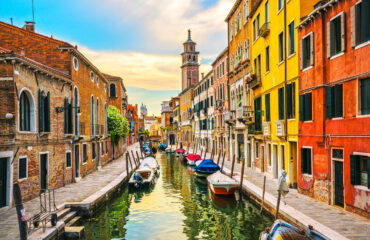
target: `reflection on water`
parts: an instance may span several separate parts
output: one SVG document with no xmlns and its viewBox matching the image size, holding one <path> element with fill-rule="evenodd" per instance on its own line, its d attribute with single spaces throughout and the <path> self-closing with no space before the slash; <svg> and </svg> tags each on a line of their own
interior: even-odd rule
<svg viewBox="0 0 370 240">
<path fill-rule="evenodd" d="M 258 209 L 251 203 L 245 200 L 239 202 L 233 197 L 223 197 L 215 196 L 208 190 L 206 180 L 197 178 L 193 173 L 192 169 L 183 165 L 175 158 L 164 154 L 159 156 L 159 162 L 161 166 L 161 173 L 154 187 L 144 192 L 129 193 L 125 190 L 115 198 L 107 203 L 92 217 L 84 221 L 86 239 L 213 239 L 258 239 L 259 233 L 267 226 L 271 225 L 272 221 L 269 217 L 261 216 Z"/>
</svg>

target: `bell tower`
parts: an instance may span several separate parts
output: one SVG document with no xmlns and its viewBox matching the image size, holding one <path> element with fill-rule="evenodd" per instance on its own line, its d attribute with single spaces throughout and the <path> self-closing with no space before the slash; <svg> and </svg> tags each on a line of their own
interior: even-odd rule
<svg viewBox="0 0 370 240">
<path fill-rule="evenodd" d="M 183 47 L 184 47 L 183 53 L 181 53 L 182 59 L 182 64 L 181 68 L 182 72 L 182 91 L 198 83 L 199 81 L 199 67 L 198 58 L 199 52 L 196 51 L 196 43 L 192 41 L 191 36 L 191 32 L 189 28 L 188 33 L 188 37 L 187 41 L 183 43 Z"/>
</svg>

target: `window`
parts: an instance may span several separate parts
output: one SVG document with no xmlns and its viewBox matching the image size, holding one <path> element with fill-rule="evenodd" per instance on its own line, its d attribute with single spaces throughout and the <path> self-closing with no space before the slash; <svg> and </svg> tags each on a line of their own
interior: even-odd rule
<svg viewBox="0 0 370 240">
<path fill-rule="evenodd" d="M 301 148 L 301 173 L 304 174 L 312 175 L 312 149 L 310 148 Z"/>
<path fill-rule="evenodd" d="M 284 118 L 284 113 L 285 115 L 284 108 L 285 108 L 284 103 L 284 87 L 278 89 L 278 102 L 279 106 L 278 110 L 279 114 L 279 120 L 285 119 Z"/>
<path fill-rule="evenodd" d="M 289 35 L 289 55 L 291 55 L 295 53 L 295 49 L 294 40 L 295 42 L 294 33 L 294 21 L 292 22 L 288 25 Z"/>
<path fill-rule="evenodd" d="M 343 89 L 342 85 L 336 85 L 332 87 L 326 87 L 326 102 L 327 118 L 335 118 L 342 117 L 343 115 Z"/>
<path fill-rule="evenodd" d="M 257 31 L 256 24 L 256 20 L 254 20 L 253 23 L 253 40 L 254 42 L 257 38 Z"/>
<path fill-rule="evenodd" d="M 107 154 L 108 152 L 108 142 L 106 140 L 105 144 L 105 148 Z"/>
<path fill-rule="evenodd" d="M 43 91 L 39 90 L 38 92 L 39 106 L 39 132 L 50 132 L 50 94 L 49 92 L 47 93 Z"/>
<path fill-rule="evenodd" d="M 113 83 L 111 83 L 109 87 L 110 95 L 111 98 L 113 98 L 117 97 L 116 92 L 116 85 Z"/>
<path fill-rule="evenodd" d="M 299 96 L 299 102 L 300 106 L 299 107 L 300 117 L 300 121 L 311 121 L 312 119 L 312 94 L 311 92 Z"/>
<path fill-rule="evenodd" d="M 78 69 L 79 64 L 78 63 L 78 59 L 75 57 L 73 57 L 73 67 L 76 72 Z"/>
<path fill-rule="evenodd" d="M 97 75 L 96 80 L 97 86 L 99 86 L 99 77 Z"/>
<path fill-rule="evenodd" d="M 270 120 L 270 93 L 269 93 L 265 95 L 265 111 L 266 113 L 265 118 L 266 122 L 269 122 Z"/>
<path fill-rule="evenodd" d="M 93 142 L 91 146 L 92 150 L 92 159 L 93 161 L 96 157 L 96 144 Z"/>
<path fill-rule="evenodd" d="M 72 104 L 66 97 L 64 100 L 64 134 L 71 134 L 73 133 L 72 118 L 73 120 L 72 113 Z"/>
<path fill-rule="evenodd" d="M 244 18 L 244 22 L 245 24 L 248 20 L 249 12 L 249 2 L 250 1 L 246 0 L 244 2 L 243 10 L 245 11 L 243 12 Z"/>
<path fill-rule="evenodd" d="M 20 114 L 19 121 L 19 130 L 22 131 L 31 131 L 31 105 L 29 97 L 27 95 L 26 91 L 23 91 L 20 96 L 20 101 L 19 110 Z"/>
<path fill-rule="evenodd" d="M 229 27 L 229 39 L 230 37 L 229 41 L 231 42 L 233 38 L 233 24 L 232 20 L 230 20 Z"/>
<path fill-rule="evenodd" d="M 66 168 L 71 168 L 72 166 L 72 164 L 71 151 L 67 151 L 69 152 L 66 152 Z"/>
<path fill-rule="evenodd" d="M 26 157 L 20 157 L 18 160 L 18 180 L 22 180 L 27 179 L 28 175 L 28 158 Z"/>
<path fill-rule="evenodd" d="M 255 145 L 255 158 L 258 159 L 259 157 L 259 142 L 256 142 Z"/>
<path fill-rule="evenodd" d="M 262 131 L 262 116 L 261 101 L 261 97 L 259 97 L 254 100 L 255 116 L 255 131 Z"/>
<path fill-rule="evenodd" d="M 283 36 L 283 32 L 281 32 L 278 37 L 279 45 L 279 62 L 282 62 L 284 59 L 284 45 Z"/>
<path fill-rule="evenodd" d="M 234 66 L 233 67 L 234 63 L 234 57 L 232 54 L 230 62 L 230 69 L 233 70 Z"/>
<path fill-rule="evenodd" d="M 244 55 L 243 60 L 249 59 L 249 39 L 247 39 L 246 41 L 245 39 L 244 46 Z"/>
<path fill-rule="evenodd" d="M 102 141 L 101 144 L 101 155 L 104 155 L 104 145 Z"/>
<path fill-rule="evenodd" d="M 350 11 L 351 15 L 351 46 L 354 47 L 362 43 L 366 42 L 370 40 L 370 30 L 368 26 L 370 25 L 370 14 L 369 16 L 370 8 L 370 3 L 368 0 L 366 1 L 364 0 L 351 7 Z"/>
<path fill-rule="evenodd" d="M 269 72 L 270 68 L 270 63 L 269 50 L 269 46 L 267 46 L 266 49 L 266 72 Z"/>
<path fill-rule="evenodd" d="M 351 155 L 350 158 L 350 166 L 351 184 L 354 185 L 361 185 L 370 188 L 370 157 L 366 156 L 356 155 Z"/>
<path fill-rule="evenodd" d="M 96 130 L 98 134 L 103 134 L 98 131 L 100 130 L 99 127 L 100 127 L 99 124 L 99 99 L 97 99 L 96 102 L 96 124 L 97 124 L 96 128 L 97 128 Z"/>
<path fill-rule="evenodd" d="M 287 115 L 288 119 L 294 119 L 295 117 L 295 82 L 294 82 L 290 84 L 287 84 L 286 88 L 287 106 Z"/>
<path fill-rule="evenodd" d="M 370 114 L 370 78 L 368 78 L 360 80 L 360 97 L 361 115 L 366 115 Z"/>
<path fill-rule="evenodd" d="M 90 74 L 90 78 L 93 83 L 94 80 L 94 74 L 91 70 Z"/>
<path fill-rule="evenodd" d="M 257 37 L 261 36 L 260 35 L 260 14 L 258 14 L 256 18 L 257 33 Z"/>
<path fill-rule="evenodd" d="M 91 135 L 94 135 L 94 131 L 95 133 L 94 129 L 95 125 L 94 124 L 94 98 L 92 95 L 91 100 L 91 125 L 90 123 L 91 127 Z"/>
<path fill-rule="evenodd" d="M 104 86 L 104 90 L 106 93 L 107 88 L 105 83 Z"/>
<path fill-rule="evenodd" d="M 83 164 L 86 164 L 88 159 L 87 150 L 87 144 L 83 144 L 83 160 L 82 158 Z"/>
<path fill-rule="evenodd" d="M 327 35 L 328 53 L 327 52 L 328 57 L 330 57 L 338 54 L 344 51 L 345 51 L 345 16 L 343 12 L 329 22 L 327 24 L 327 31 L 328 31 Z"/>
<path fill-rule="evenodd" d="M 300 48 L 300 53 L 301 57 L 300 62 L 300 69 L 304 69 L 314 64 L 314 34 L 312 33 L 310 33 L 301 40 Z"/>
<path fill-rule="evenodd" d="M 257 78 L 257 81 L 259 81 L 261 76 L 261 55 L 258 55 L 257 58 L 254 59 L 254 72 Z"/>
<path fill-rule="evenodd" d="M 268 28 L 269 18 L 269 3 L 270 2 L 266 1 L 265 6 L 265 20 L 266 28 Z"/>
<path fill-rule="evenodd" d="M 283 7 L 284 3 L 283 5 L 283 0 L 278 0 L 278 11 L 280 11 Z"/>
</svg>

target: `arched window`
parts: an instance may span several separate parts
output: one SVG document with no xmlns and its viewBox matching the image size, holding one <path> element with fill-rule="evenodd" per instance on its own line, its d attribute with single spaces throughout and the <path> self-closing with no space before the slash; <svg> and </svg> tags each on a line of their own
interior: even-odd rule
<svg viewBox="0 0 370 240">
<path fill-rule="evenodd" d="M 31 131 L 31 106 L 30 101 L 25 91 L 21 92 L 19 109 L 20 115 L 19 119 L 20 121 L 19 126 L 19 130 L 22 131 Z"/>
<path fill-rule="evenodd" d="M 94 135 L 94 98 L 95 97 L 91 96 L 91 135 Z"/>
<path fill-rule="evenodd" d="M 109 88 L 110 90 L 110 97 L 114 98 L 117 97 L 116 92 L 116 85 L 113 83 L 111 83 Z"/>
<path fill-rule="evenodd" d="M 97 99 L 96 102 L 96 122 L 98 126 L 99 124 L 99 99 Z"/>
<path fill-rule="evenodd" d="M 243 6 L 244 13 L 243 11 L 244 15 L 244 23 L 247 22 L 249 14 L 249 4 L 248 2 L 250 1 L 246 0 L 244 2 L 244 8 Z"/>
</svg>

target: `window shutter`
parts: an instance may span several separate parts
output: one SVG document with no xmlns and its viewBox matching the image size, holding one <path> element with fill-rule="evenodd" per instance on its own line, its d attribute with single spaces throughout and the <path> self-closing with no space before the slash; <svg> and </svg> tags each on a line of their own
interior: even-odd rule
<svg viewBox="0 0 370 240">
<path fill-rule="evenodd" d="M 350 8 L 350 21 L 351 27 L 350 25 L 351 31 L 351 47 L 355 47 L 356 45 L 356 5 L 355 5 Z"/>
<path fill-rule="evenodd" d="M 284 118 L 284 88 L 280 88 L 278 91 L 278 96 L 279 112 L 279 120 L 285 119 Z"/>
<path fill-rule="evenodd" d="M 39 124 L 39 132 L 43 132 L 44 131 L 43 124 L 43 108 L 44 110 L 43 105 L 43 100 L 41 90 L 38 90 L 38 108 Z"/>
<path fill-rule="evenodd" d="M 305 102 L 305 95 L 299 95 L 299 107 L 300 121 L 304 121 L 306 120 L 305 117 L 305 110 L 304 112 L 305 108 L 304 110 Z"/>
<path fill-rule="evenodd" d="M 287 84 L 286 88 L 287 104 L 287 110 L 286 108 L 287 113 L 287 117 L 290 118 L 291 118 L 292 102 L 291 103 L 292 97 L 292 86 L 291 84 Z"/>
<path fill-rule="evenodd" d="M 306 164 L 307 172 L 308 174 L 312 174 L 312 164 L 311 153 L 312 149 L 306 149 Z"/>
<path fill-rule="evenodd" d="M 356 155 L 350 155 L 350 166 L 351 184 L 353 185 L 357 185 L 361 184 L 360 164 L 360 156 Z"/>
<path fill-rule="evenodd" d="M 64 100 L 64 132 L 65 134 L 68 133 L 68 112 L 67 105 L 68 107 L 67 99 L 66 97 Z"/>
<path fill-rule="evenodd" d="M 305 152 L 306 152 L 305 150 L 307 149 L 301 148 L 301 173 L 303 173 L 301 174 L 306 173 L 306 156 Z"/>
<path fill-rule="evenodd" d="M 335 102 L 334 107 L 335 113 L 335 117 L 342 117 L 343 115 L 343 85 L 341 84 L 339 85 L 335 85 L 334 88 L 334 100 Z"/>
<path fill-rule="evenodd" d="M 326 42 L 327 48 L 327 58 L 330 58 L 331 56 L 331 43 L 330 45 L 331 38 L 331 34 L 332 34 L 330 26 L 331 24 L 330 20 L 328 23 L 327 21 L 327 29 L 326 34 L 327 40 L 326 38 L 327 44 Z"/>
<path fill-rule="evenodd" d="M 45 99 L 45 130 L 46 132 L 50 132 L 50 91 L 49 93 L 48 91 L 47 96 Z"/>
<path fill-rule="evenodd" d="M 331 87 L 326 87 L 326 115 L 328 119 L 329 117 L 329 119 L 333 117 L 333 88 Z"/>
<path fill-rule="evenodd" d="M 266 121 L 270 121 L 270 94 L 266 94 L 265 97 L 265 108 L 266 114 L 265 118 L 266 116 Z"/>
<path fill-rule="evenodd" d="M 370 9 L 370 1 L 368 0 L 362 0 L 361 5 L 361 23 L 364 23 L 362 24 L 361 25 L 361 33 L 362 31 L 361 41 L 365 42 L 366 41 L 370 40 L 370 28 L 368 23 L 370 22 L 370 13 L 369 15 Z"/>
<path fill-rule="evenodd" d="M 314 33 L 311 33 L 309 37 L 310 37 L 310 65 L 313 66 L 314 64 Z"/>
<path fill-rule="evenodd" d="M 300 70 L 304 69 L 303 68 L 303 45 L 302 47 L 303 43 L 303 40 L 301 40 L 303 39 L 299 40 L 299 56 L 300 66 Z"/>
<path fill-rule="evenodd" d="M 305 111 L 304 109 L 305 115 L 305 120 L 308 121 L 312 120 L 312 93 L 308 93 L 306 94 L 305 95 L 305 107 L 304 105 Z"/>
<path fill-rule="evenodd" d="M 341 49 L 343 52 L 346 51 L 346 23 L 345 12 L 343 12 L 340 17 L 341 19 Z"/>
<path fill-rule="evenodd" d="M 365 79 L 361 80 L 361 88 L 360 86 L 361 92 L 361 113 L 362 115 L 369 114 L 370 114 L 370 78 Z"/>
</svg>

